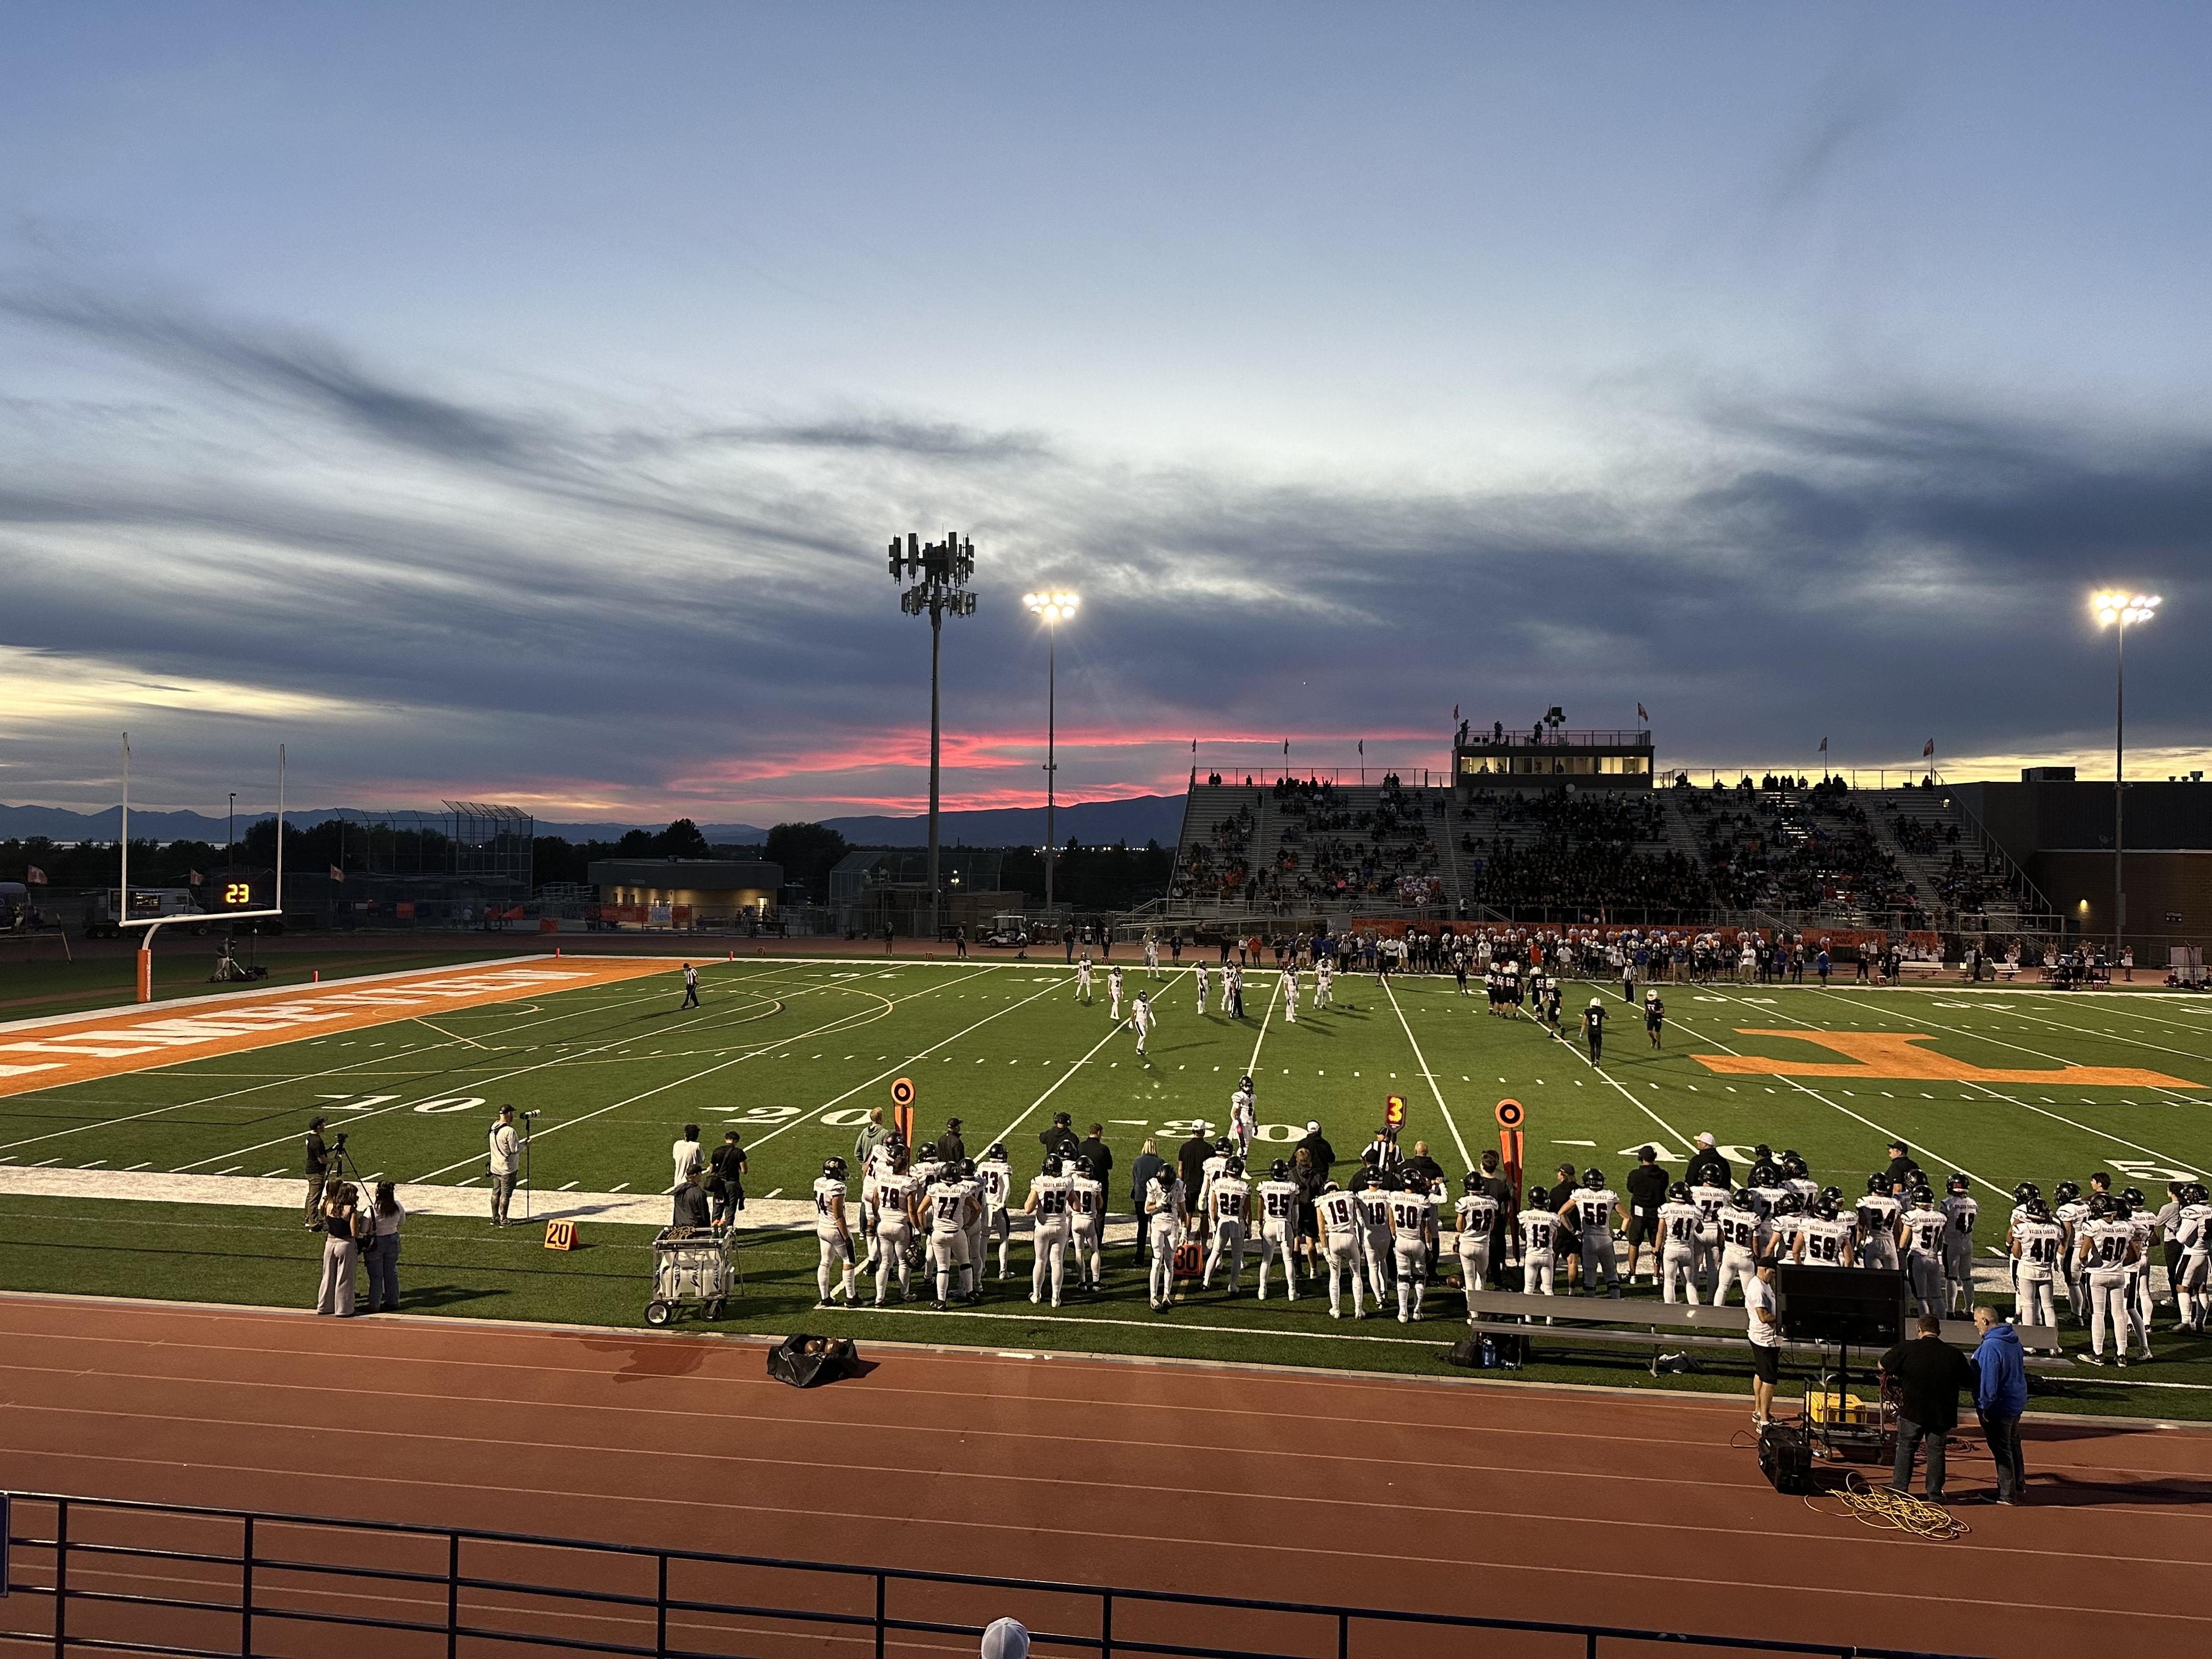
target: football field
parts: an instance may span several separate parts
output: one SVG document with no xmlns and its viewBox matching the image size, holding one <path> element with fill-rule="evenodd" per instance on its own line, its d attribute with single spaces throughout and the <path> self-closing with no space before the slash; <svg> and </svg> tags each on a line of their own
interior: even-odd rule
<svg viewBox="0 0 2212 1659">
<path fill-rule="evenodd" d="M 1146 1056 L 1109 1018 L 1103 975 L 1089 1006 L 1059 961 L 936 963 L 842 959 L 705 963 L 701 1007 L 684 1009 L 675 963 L 628 962 L 624 976 L 568 989 L 532 990 L 278 1042 L 264 1036 L 166 1065 L 130 1056 L 102 1076 L 47 1084 L 21 1063 L 0 1105 L 0 1166 L 210 1176 L 292 1176 L 308 1117 L 327 1115 L 366 1174 L 432 1185 L 481 1184 L 485 1129 L 498 1103 L 536 1112 L 532 1176 L 542 1212 L 557 1192 L 665 1192 L 671 1140 L 693 1121 L 710 1145 L 734 1128 L 748 1150 L 751 1198 L 799 1197 L 899 1077 L 913 1079 L 922 1133 L 960 1116 L 971 1156 L 1004 1138 L 1021 1182 L 1037 1166 L 1037 1133 L 1065 1109 L 1080 1131 L 1101 1122 L 1119 1167 L 1109 1201 L 1126 1209 L 1127 1166 L 1148 1135 L 1167 1152 L 1200 1123 L 1223 1127 L 1238 1075 L 1256 1077 L 1261 1157 L 1320 1122 L 1342 1163 L 1357 1158 L 1395 1093 L 1406 1101 L 1405 1148 L 1421 1139 L 1454 1177 L 1498 1140 L 1493 1109 L 1507 1096 L 1525 1105 L 1528 1178 L 1547 1180 L 1557 1164 L 1598 1164 L 1616 1183 L 1644 1143 L 1678 1170 L 1695 1135 L 1710 1131 L 1735 1158 L 1759 1141 L 1802 1152 L 1817 1177 L 1855 1196 L 1899 1136 L 1935 1177 L 1963 1170 L 1987 1206 L 2026 1177 L 2044 1187 L 2102 1168 L 2148 1192 L 2212 1165 L 2212 1000 L 2160 994 L 1666 984 L 1663 1047 L 1655 1049 L 1615 986 L 1571 987 L 1566 1024 L 1595 995 L 1611 1013 L 1601 1065 L 1528 1017 L 1498 1018 L 1447 977 L 1340 975 L 1335 1006 L 1316 1010 L 1310 974 L 1291 1020 L 1273 969 L 1249 973 L 1244 1019 L 1196 1012 L 1192 967 L 1127 969 L 1127 990 L 1150 990 L 1159 1014 Z M 82 1025 L 0 1032 L 0 1063 L 21 1048 L 93 1048 Z"/>
</svg>

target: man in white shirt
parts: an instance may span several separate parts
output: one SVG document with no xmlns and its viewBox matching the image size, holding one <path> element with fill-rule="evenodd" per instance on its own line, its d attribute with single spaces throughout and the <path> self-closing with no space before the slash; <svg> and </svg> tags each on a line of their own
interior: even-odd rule
<svg viewBox="0 0 2212 1659">
<path fill-rule="evenodd" d="M 1753 1276 L 1743 1284 L 1753 1369 L 1754 1428 L 1764 1428 L 1770 1419 L 1772 1399 L 1778 1379 L 1778 1363 L 1782 1338 L 1778 1322 L 1778 1299 L 1774 1286 L 1775 1266 L 1771 1257 L 1762 1257 L 1756 1262 Z"/>
<path fill-rule="evenodd" d="M 515 1110 L 511 1104 L 501 1106 L 488 1138 L 488 1173 L 491 1185 L 491 1213 L 495 1226 L 507 1225 L 509 1203 L 521 1170 L 521 1147 L 527 1143 L 527 1137 L 518 1137 L 514 1127 Z"/>
<path fill-rule="evenodd" d="M 702 1166 L 699 1126 L 694 1123 L 684 1125 L 682 1137 L 674 1142 L 672 1150 L 673 1163 L 672 1191 L 699 1176 Z"/>
</svg>

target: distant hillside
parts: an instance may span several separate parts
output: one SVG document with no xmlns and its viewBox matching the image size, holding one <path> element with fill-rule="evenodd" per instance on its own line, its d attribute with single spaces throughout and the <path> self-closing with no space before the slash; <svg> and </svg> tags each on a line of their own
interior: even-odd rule
<svg viewBox="0 0 2212 1659">
<path fill-rule="evenodd" d="M 1054 833 L 1063 844 L 1071 837 L 1086 844 L 1144 843 L 1148 838 L 1172 846 L 1180 832 L 1183 799 L 1176 796 L 1147 796 L 1060 805 L 1056 811 Z M 44 806 L 0 805 L 0 840 L 43 836 L 56 842 L 112 842 L 120 835 L 120 806 L 89 813 Z M 944 843 L 977 846 L 1042 845 L 1045 835 L 1044 810 L 1040 807 L 944 812 L 939 832 Z M 193 811 L 134 811 L 131 818 L 133 838 L 223 842 L 228 820 Z M 901 847 L 927 845 L 927 816 L 832 817 L 823 822 L 857 845 Z M 667 823 L 563 823 L 540 819 L 535 833 L 577 842 L 616 840 L 631 829 L 665 830 Z M 744 823 L 709 823 L 700 826 L 709 842 L 719 845 L 759 843 L 767 836 L 764 828 Z M 298 828 L 309 828 L 349 809 L 305 808 L 289 811 L 288 820 Z M 238 832 L 272 814 L 258 810 L 239 814 Z"/>
</svg>

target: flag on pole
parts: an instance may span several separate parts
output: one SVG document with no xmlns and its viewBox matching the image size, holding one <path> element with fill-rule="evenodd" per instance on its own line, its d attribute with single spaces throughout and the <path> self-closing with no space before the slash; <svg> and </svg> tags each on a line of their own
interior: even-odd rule
<svg viewBox="0 0 2212 1659">
<path fill-rule="evenodd" d="M 1825 736 L 1821 740 L 1819 746 L 1819 752 L 1825 755 L 1828 751 L 1829 744 L 1828 740 Z"/>
<path fill-rule="evenodd" d="M 1194 738 L 1191 741 L 1191 751 L 1194 757 L 1198 745 L 1197 738 Z"/>
<path fill-rule="evenodd" d="M 195 887 L 204 884 L 204 879 L 203 873 L 196 870 L 188 870 L 188 884 Z"/>
<path fill-rule="evenodd" d="M 1639 702 L 1637 705 L 1637 712 L 1639 720 L 1648 720 L 1649 717 L 1644 706 Z"/>
<path fill-rule="evenodd" d="M 1935 744 L 1932 737 L 1927 740 L 1923 749 L 1923 757 L 1932 757 L 1935 752 Z"/>
<path fill-rule="evenodd" d="M 329 879 L 336 883 L 343 883 L 346 878 L 343 871 L 335 864 L 329 866 Z"/>
<path fill-rule="evenodd" d="M 1358 752 L 1364 757 L 1364 738 L 1360 738 L 1358 744 Z"/>
<path fill-rule="evenodd" d="M 1290 740 L 1286 738 L 1283 744 L 1283 752 L 1286 758 L 1290 751 Z"/>
<path fill-rule="evenodd" d="M 26 884 L 48 884 L 48 877 L 44 869 L 39 866 L 27 866 L 26 877 Z"/>
<path fill-rule="evenodd" d="M 1455 705 L 1453 712 L 1453 719 L 1455 723 L 1461 719 L 1461 708 L 1459 705 Z"/>
</svg>

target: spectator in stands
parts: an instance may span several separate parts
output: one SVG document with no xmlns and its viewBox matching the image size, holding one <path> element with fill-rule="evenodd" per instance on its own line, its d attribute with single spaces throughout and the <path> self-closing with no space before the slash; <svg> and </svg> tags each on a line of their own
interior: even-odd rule
<svg viewBox="0 0 2212 1659">
<path fill-rule="evenodd" d="M 1926 1444 L 1924 1492 L 1929 1502 L 1944 1501 L 1946 1440 L 1957 1425 L 1959 1392 L 1975 1384 L 1973 1372 L 1966 1358 L 1942 1340 L 1940 1317 L 1923 1314 L 1917 1322 L 1917 1336 L 1893 1348 L 1881 1358 L 1881 1371 L 1899 1384 L 1899 1423 L 1891 1491 L 1901 1494 L 1908 1492 L 1916 1450 Z"/>
</svg>

